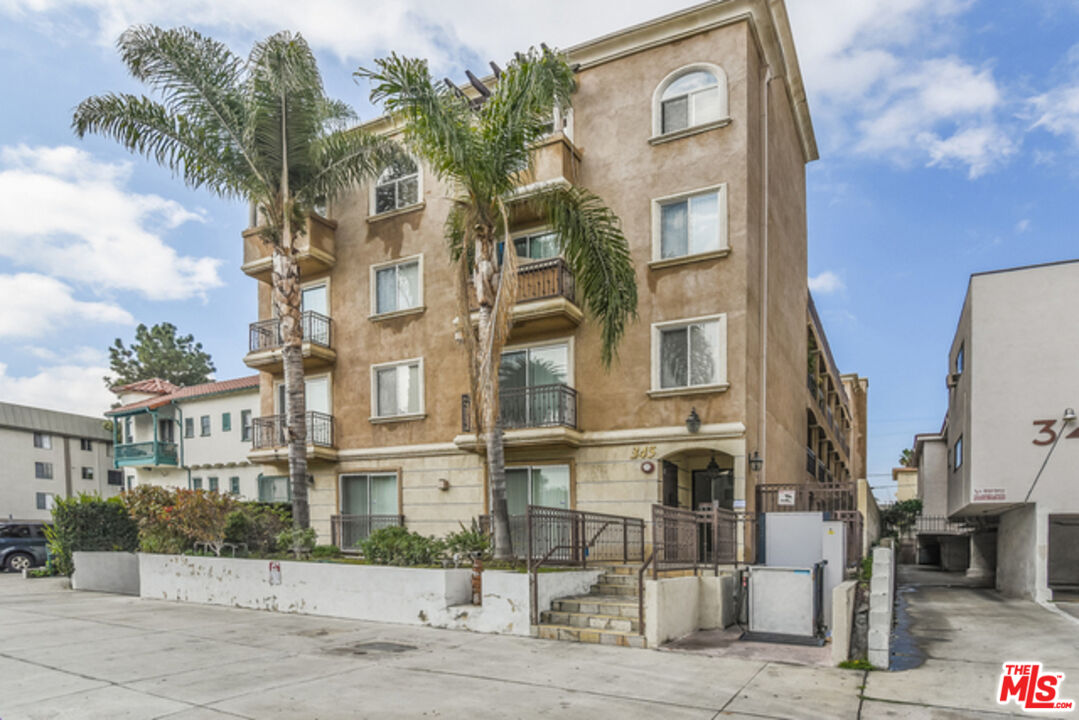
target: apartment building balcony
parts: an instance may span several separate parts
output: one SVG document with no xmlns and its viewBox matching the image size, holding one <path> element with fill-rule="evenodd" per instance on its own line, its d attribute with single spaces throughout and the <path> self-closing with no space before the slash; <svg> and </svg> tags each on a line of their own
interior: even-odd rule
<svg viewBox="0 0 1079 720">
<path fill-rule="evenodd" d="M 583 313 L 576 301 L 574 276 L 563 258 L 556 257 L 519 265 L 518 273 L 518 299 L 513 311 L 513 328 L 510 336 L 519 339 L 522 335 L 541 332 L 573 330 L 583 320 Z M 479 319 L 478 306 L 474 288 L 470 286 L 471 323 L 477 324 Z"/>
<path fill-rule="evenodd" d="M 278 414 L 253 419 L 252 449 L 247 458 L 253 462 L 276 463 L 286 463 L 288 459 L 287 448 L 287 417 L 283 414 Z M 335 416 L 320 412 L 310 411 L 305 414 L 307 452 L 309 460 L 337 461 L 337 452 L 335 442 Z"/>
<path fill-rule="evenodd" d="M 331 544 L 346 552 L 358 552 L 357 544 L 369 537 L 373 531 L 389 527 L 404 527 L 404 515 L 371 514 L 365 515 L 350 515 L 342 514 L 331 516 Z"/>
<path fill-rule="evenodd" d="M 136 466 L 179 466 L 178 444 L 174 442 L 154 441 L 118 444 L 114 448 L 114 457 L 117 467 Z"/>
<path fill-rule="evenodd" d="M 829 429 L 833 440 L 842 450 L 845 455 L 849 456 L 850 452 L 847 434 L 828 400 L 827 393 L 823 390 L 824 379 L 819 379 L 812 374 L 807 374 L 807 388 L 810 399 L 809 406 L 816 416 L 818 424 Z"/>
<path fill-rule="evenodd" d="M 275 318 L 251 323 L 249 327 L 249 352 L 244 358 L 245 364 L 251 368 L 272 372 L 281 372 L 283 368 L 283 340 L 280 327 L 280 320 Z M 333 323 L 331 318 L 313 311 L 303 311 L 301 315 L 301 331 L 303 339 L 301 349 L 305 369 L 315 368 L 333 364 L 336 359 L 336 353 L 333 347 Z"/>
<path fill-rule="evenodd" d="M 331 269 L 335 263 L 335 234 L 338 223 L 313 213 L 308 216 L 306 231 L 296 238 L 296 256 L 300 267 L 301 277 Z M 272 248 L 261 240 L 259 235 L 261 228 L 253 226 L 242 233 L 244 246 L 242 270 L 248 275 L 266 283 L 271 282 L 272 258 Z"/>
<path fill-rule="evenodd" d="M 507 446 L 552 445 L 566 445 L 576 447 L 580 442 L 580 434 L 577 422 L 577 390 L 562 383 L 517 388 L 505 388 L 500 390 L 501 425 L 504 431 L 504 441 Z M 454 440 L 457 445 L 465 449 L 475 449 L 482 439 L 477 437 L 472 420 L 472 406 L 470 395 L 462 395 L 461 406 L 462 434 Z"/>
</svg>

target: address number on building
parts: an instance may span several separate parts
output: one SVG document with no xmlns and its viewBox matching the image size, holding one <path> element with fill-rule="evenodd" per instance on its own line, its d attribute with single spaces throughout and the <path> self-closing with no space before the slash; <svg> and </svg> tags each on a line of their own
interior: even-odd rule
<svg viewBox="0 0 1079 720">
<path fill-rule="evenodd" d="M 645 446 L 635 446 L 631 447 L 631 452 L 630 459 L 651 459 L 656 457 L 656 446 L 650 445 Z"/>
<path fill-rule="evenodd" d="M 1055 419 L 1039 420 L 1032 421 L 1034 425 L 1040 428 L 1036 436 L 1032 441 L 1033 445 L 1046 446 L 1054 443 L 1058 438 L 1058 432 L 1055 427 L 1059 421 Z M 1066 439 L 1079 439 L 1079 427 L 1065 436 Z"/>
</svg>

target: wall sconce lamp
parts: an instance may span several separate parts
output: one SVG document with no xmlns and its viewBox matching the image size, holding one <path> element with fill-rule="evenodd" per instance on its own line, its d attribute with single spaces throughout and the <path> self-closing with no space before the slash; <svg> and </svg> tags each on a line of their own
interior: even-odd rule
<svg viewBox="0 0 1079 720">
<path fill-rule="evenodd" d="M 1063 418 L 1064 423 L 1068 423 L 1073 422 L 1077 419 L 1076 411 L 1072 408 L 1067 408 L 1064 413 Z"/>
<path fill-rule="evenodd" d="M 756 450 L 749 459 L 749 465 L 753 472 L 759 472 L 763 466 L 764 460 Z"/>
<path fill-rule="evenodd" d="M 691 412 L 687 417 L 685 422 L 688 433 L 695 434 L 700 430 L 701 424 L 701 420 L 695 409 L 696 408 L 691 408 Z"/>
<path fill-rule="evenodd" d="M 440 491 L 448 491 L 450 488 L 450 484 L 448 479 L 442 478 L 438 480 L 438 487 Z"/>
</svg>

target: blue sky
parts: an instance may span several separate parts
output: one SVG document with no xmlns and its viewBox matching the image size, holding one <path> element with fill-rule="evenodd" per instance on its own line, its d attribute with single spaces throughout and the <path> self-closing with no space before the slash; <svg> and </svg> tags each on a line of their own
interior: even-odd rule
<svg viewBox="0 0 1079 720">
<path fill-rule="evenodd" d="M 970 272 L 1076 257 L 1076 164 L 1079 154 L 1079 5 L 1044 0 L 1010 3 L 968 0 L 787 0 L 822 158 L 808 167 L 809 276 L 840 370 L 870 377 L 870 480 L 886 498 L 893 461 L 915 432 L 937 429 L 945 410 L 946 355 Z M 353 104 L 365 120 L 375 114 L 350 72 L 390 49 L 431 58 L 437 73 L 457 77 L 540 41 L 563 47 L 688 5 L 639 0 L 513 4 L 488 0 L 365 2 L 258 0 L 167 2 L 163 0 L 0 0 L 0 90 L 6 99 L 0 122 L 0 292 L 9 311 L 0 320 L 0 399 L 91 413 L 100 411 L 112 398 L 103 387 L 107 347 L 116 336 L 130 339 L 135 324 L 169 321 L 194 334 L 213 355 L 220 378 L 242 375 L 247 325 L 256 314 L 254 284 L 239 271 L 244 208 L 186 188 L 166 172 L 102 139 L 76 140 L 69 129 L 71 110 L 87 94 L 140 89 L 127 77 L 112 44 L 123 27 L 139 22 L 194 25 L 245 53 L 253 41 L 283 27 L 301 31 L 315 47 L 330 93 Z"/>
</svg>

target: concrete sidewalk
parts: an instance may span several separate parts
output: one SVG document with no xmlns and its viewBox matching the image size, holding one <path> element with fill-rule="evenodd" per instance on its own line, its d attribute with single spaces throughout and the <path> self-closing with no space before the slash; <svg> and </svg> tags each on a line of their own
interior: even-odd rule
<svg viewBox="0 0 1079 720">
<path fill-rule="evenodd" d="M 985 717 L 984 713 L 947 708 L 982 708 L 992 692 L 979 676 L 956 672 L 970 666 L 969 658 L 940 660 L 945 665 L 898 673 L 869 673 L 869 695 L 879 698 L 865 703 L 860 694 L 866 673 L 743 659 L 579 644 L 166 602 L 65 590 L 57 580 L 28 580 L 0 573 L 0 718 L 283 718 L 296 719 L 434 717 L 457 718 L 719 718 Z"/>
</svg>

